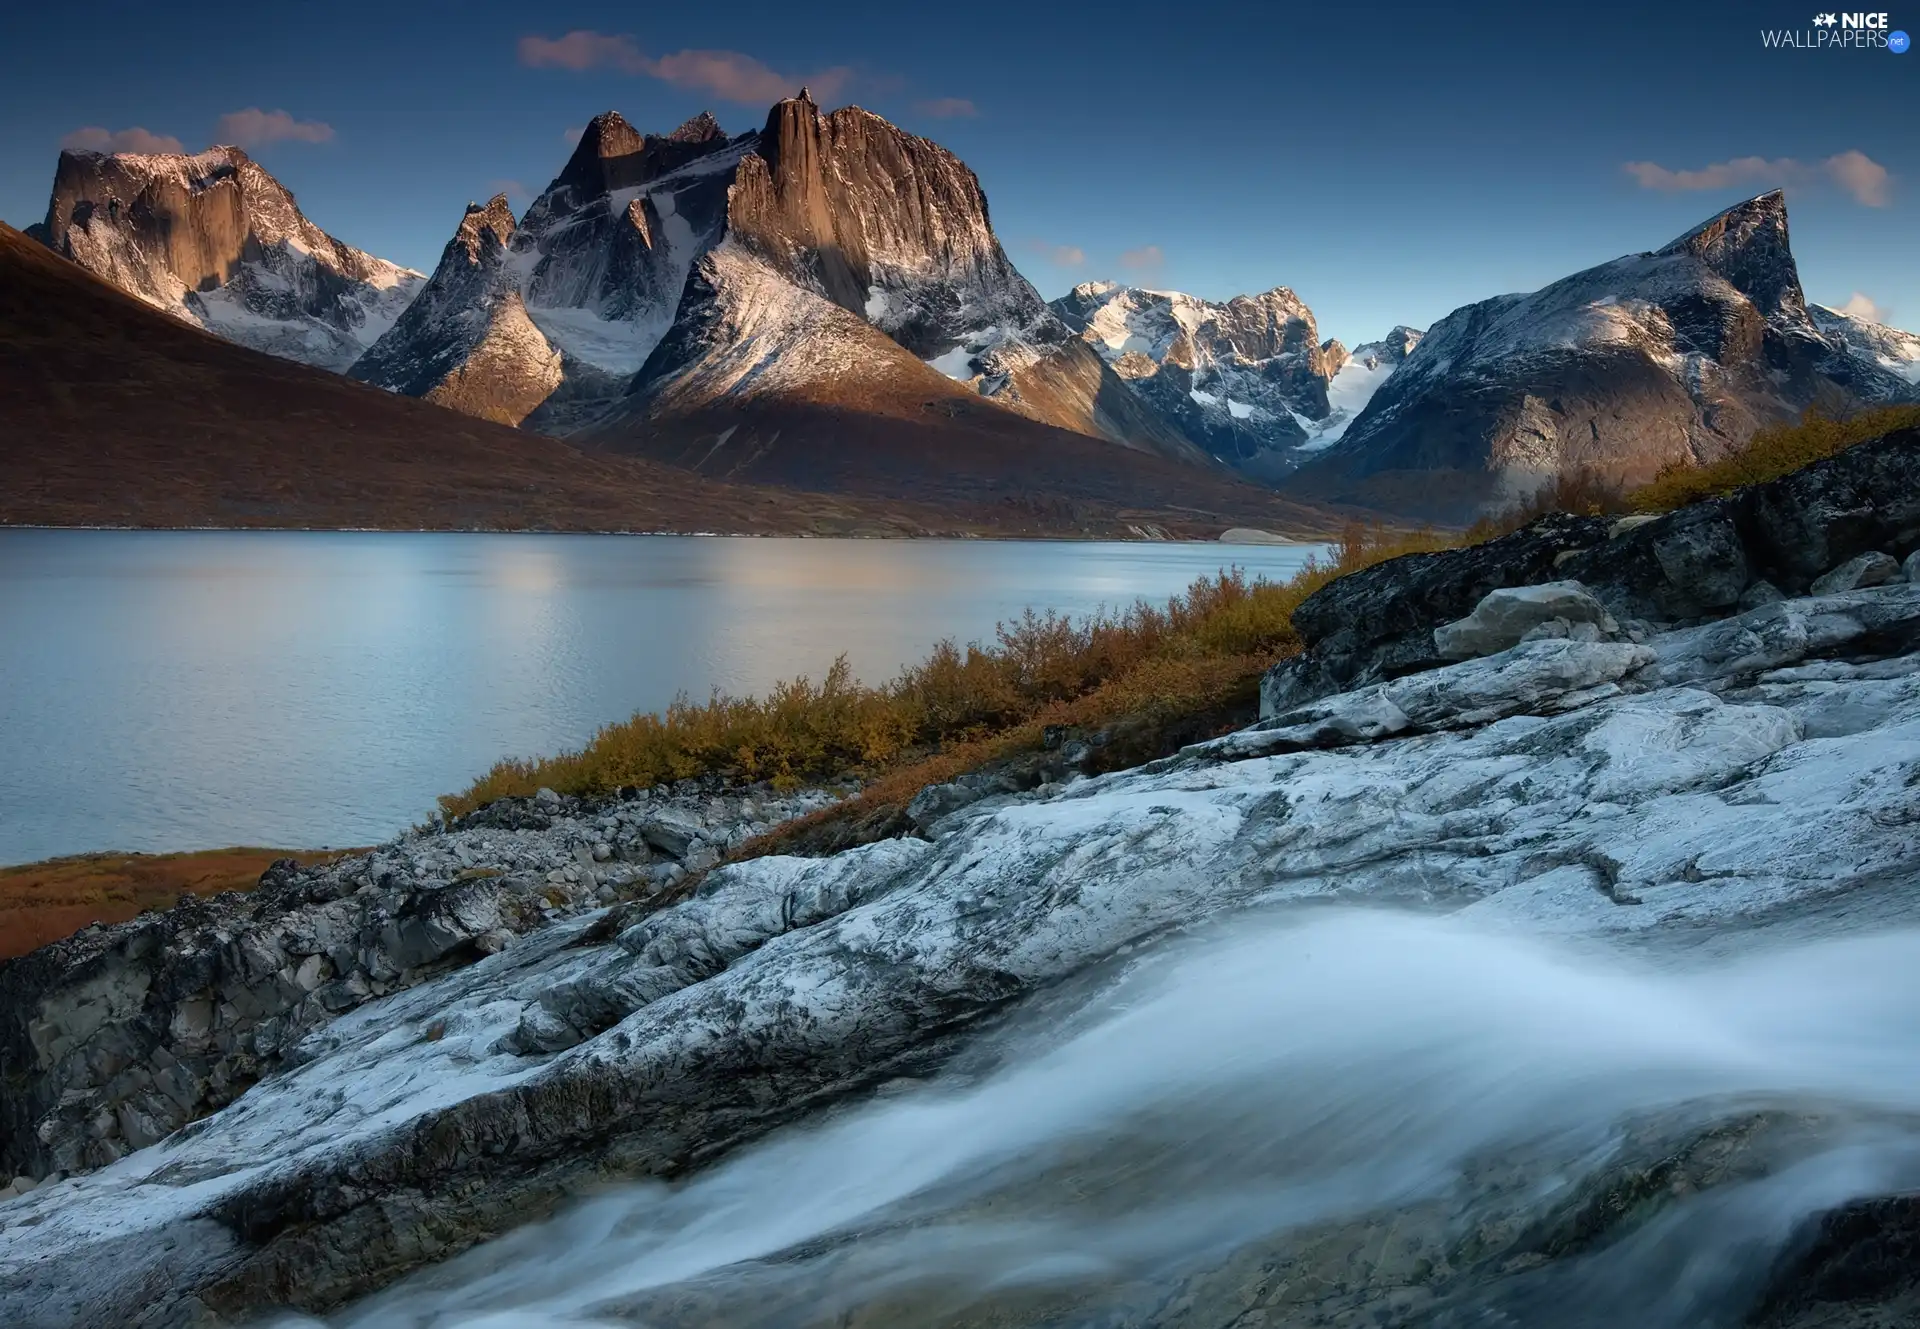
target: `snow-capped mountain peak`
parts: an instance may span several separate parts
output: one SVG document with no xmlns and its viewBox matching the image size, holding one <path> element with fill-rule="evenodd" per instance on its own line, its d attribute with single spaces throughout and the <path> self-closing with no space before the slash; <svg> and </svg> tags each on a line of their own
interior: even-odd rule
<svg viewBox="0 0 1920 1329">
<path fill-rule="evenodd" d="M 1831 340 L 1841 343 L 1851 355 L 1901 377 L 1908 383 L 1920 385 L 1920 335 L 1820 305 L 1809 305 L 1808 311 L 1816 327 Z"/>
<path fill-rule="evenodd" d="M 1216 303 L 1180 292 L 1087 281 L 1053 303 L 1054 311 L 1108 362 L 1137 394 L 1217 457 L 1256 477 L 1274 480 L 1290 472 L 1308 453 L 1333 441 L 1404 355 L 1388 340 L 1370 345 L 1372 359 L 1358 367 L 1338 341 L 1320 341 L 1313 313 L 1292 289 L 1282 286 Z"/>
<path fill-rule="evenodd" d="M 58 161 L 45 227 L 47 243 L 90 271 L 157 308 L 254 349 L 327 368 L 343 369 L 396 321 L 424 280 L 423 275 L 341 243 L 305 218 L 291 192 L 237 146 L 218 146 L 196 154 L 110 154 L 65 150 Z"/>
</svg>

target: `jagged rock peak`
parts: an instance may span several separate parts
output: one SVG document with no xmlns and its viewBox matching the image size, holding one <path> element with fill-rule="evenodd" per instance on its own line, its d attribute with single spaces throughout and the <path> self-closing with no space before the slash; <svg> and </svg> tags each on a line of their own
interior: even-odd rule
<svg viewBox="0 0 1920 1329">
<path fill-rule="evenodd" d="M 1764 315 L 1805 316 L 1804 299 L 1790 246 L 1787 210 L 1783 191 L 1775 190 L 1735 205 L 1719 213 L 1657 251 L 1659 255 L 1691 254 L 1747 296 Z"/>
<path fill-rule="evenodd" d="M 682 124 L 667 136 L 670 142 L 699 143 L 727 137 L 725 132 L 711 111 L 703 111 Z"/>
<path fill-rule="evenodd" d="M 583 131 L 574 152 L 535 210 L 541 212 L 568 211 L 586 200 L 619 189 L 645 184 L 702 156 L 727 146 L 727 136 L 711 113 L 702 112 L 667 135 L 643 134 L 615 110 L 596 115 Z M 549 198 L 559 192 L 563 198 Z"/>
<path fill-rule="evenodd" d="M 498 192 L 486 204 L 470 203 L 456 233 L 453 243 L 464 248 L 470 260 L 477 262 L 489 238 L 499 249 L 505 249 L 511 241 L 516 225 L 506 194 Z"/>
<path fill-rule="evenodd" d="M 344 368 L 396 319 L 424 278 L 420 275 L 337 241 L 305 217 L 292 193 L 237 146 L 223 145 L 195 154 L 141 154 L 64 151 L 58 160 L 44 228 L 47 244 L 96 275 L 148 304 L 256 350 L 328 368 Z"/>
</svg>

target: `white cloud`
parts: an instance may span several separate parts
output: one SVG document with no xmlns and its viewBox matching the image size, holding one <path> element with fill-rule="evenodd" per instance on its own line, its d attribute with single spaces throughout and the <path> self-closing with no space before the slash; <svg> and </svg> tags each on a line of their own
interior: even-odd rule
<svg viewBox="0 0 1920 1329">
<path fill-rule="evenodd" d="M 138 126 L 113 132 L 95 125 L 73 131 L 61 139 L 62 148 L 108 153 L 179 154 L 185 150 L 180 140 L 172 136 L 156 134 Z"/>
<path fill-rule="evenodd" d="M 1672 169 L 1650 161 L 1625 162 L 1623 169 L 1644 188 L 1667 192 L 1729 189 L 1735 187 L 1768 187 L 1805 188 L 1824 183 L 1838 187 L 1863 206 L 1884 207 L 1890 203 L 1891 176 L 1886 168 L 1858 150 L 1849 150 L 1812 164 L 1792 158 L 1741 157 L 1692 169 Z"/>
<path fill-rule="evenodd" d="M 256 106 L 222 115 L 215 129 L 216 141 L 248 147 L 257 147 L 284 141 L 319 143 L 330 141 L 334 136 L 334 128 L 323 122 L 298 120 L 284 110 L 264 111 Z"/>
</svg>

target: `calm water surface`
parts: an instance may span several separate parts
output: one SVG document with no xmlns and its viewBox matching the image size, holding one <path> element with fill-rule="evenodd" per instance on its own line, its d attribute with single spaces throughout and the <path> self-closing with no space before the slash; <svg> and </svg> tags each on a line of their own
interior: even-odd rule
<svg viewBox="0 0 1920 1329">
<path fill-rule="evenodd" d="M 1279 577 L 1299 567 L 1308 548 L 1134 543 L 920 542 L 537 535 L 0 531 L 0 864 L 103 849 L 156 851 L 238 844 L 304 847 L 374 843 L 425 817 L 438 794 L 462 787 L 502 755 L 536 755 L 583 742 L 602 723 L 665 706 L 677 692 L 760 691 L 781 678 L 819 674 L 843 651 L 861 678 L 879 681 L 944 637 L 990 639 L 996 622 L 1032 605 L 1076 613 L 1170 594 L 1228 563 Z"/>
</svg>

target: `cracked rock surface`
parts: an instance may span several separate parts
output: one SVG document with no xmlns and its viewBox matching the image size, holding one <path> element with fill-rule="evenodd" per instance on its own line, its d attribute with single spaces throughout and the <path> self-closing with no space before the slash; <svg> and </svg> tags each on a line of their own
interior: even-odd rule
<svg viewBox="0 0 1920 1329">
<path fill-rule="evenodd" d="M 557 921 L 497 954 L 356 1008 L 296 1038 L 273 1073 L 215 1115 L 94 1173 L 43 1186 L 0 1209 L 0 1317 L 23 1326 L 238 1324 L 267 1306 L 333 1307 L 543 1212 L 610 1177 L 677 1177 L 789 1120 L 949 1061 L 961 1033 L 1155 938 L 1235 913 L 1353 900 L 1410 905 L 1562 936 L 1701 936 L 1889 892 L 1920 871 L 1920 587 L 1900 583 L 1763 606 L 1739 618 L 1628 643 L 1541 640 L 1324 703 L 1321 737 L 1261 745 L 1288 726 L 1244 731 L 1147 767 L 948 813 L 932 838 L 885 841 L 824 859 L 768 858 L 717 869 L 693 899 L 658 910 L 632 905 Z"/>
</svg>

